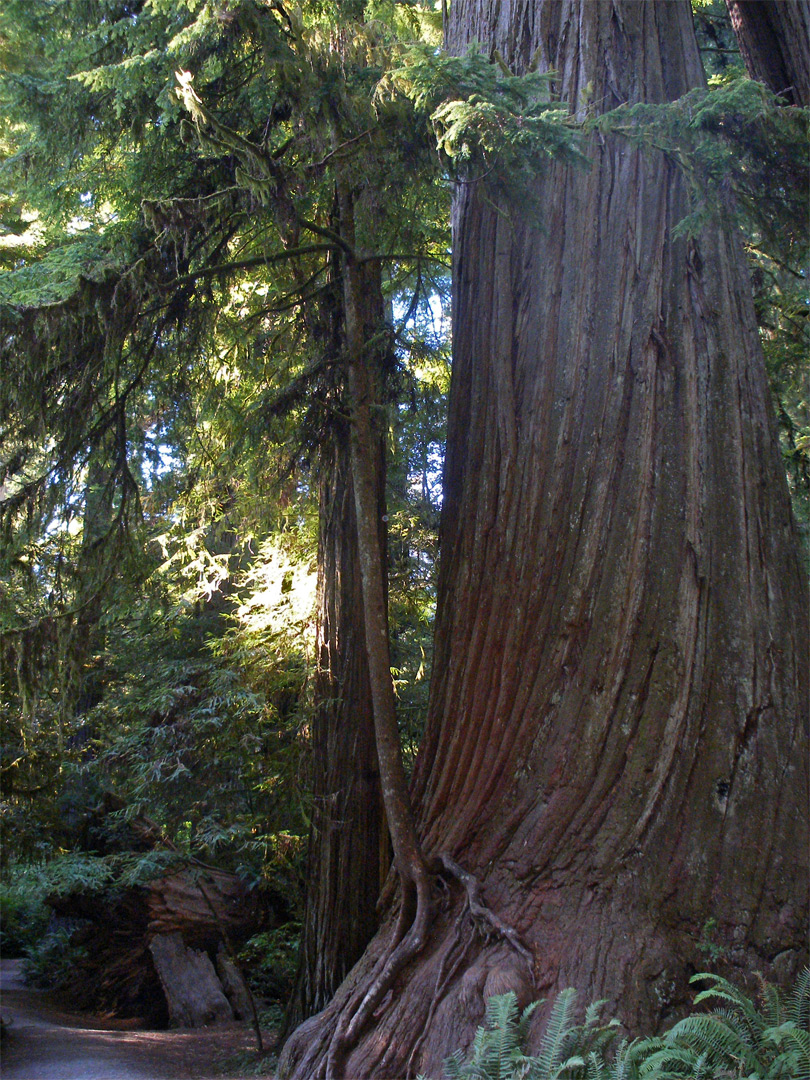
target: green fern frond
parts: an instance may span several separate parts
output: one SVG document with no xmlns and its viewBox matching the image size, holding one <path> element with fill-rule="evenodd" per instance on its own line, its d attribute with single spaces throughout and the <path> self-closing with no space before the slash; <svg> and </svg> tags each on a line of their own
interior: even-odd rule
<svg viewBox="0 0 810 1080">
<path fill-rule="evenodd" d="M 639 1062 L 638 1076 L 646 1080 L 705 1080 L 705 1059 L 702 1065 L 701 1060 L 691 1047 L 673 1045 L 665 1047 L 647 1055 Z"/>
<path fill-rule="evenodd" d="M 489 1019 L 487 1016 L 486 1020 L 488 1027 L 479 1026 L 475 1035 L 472 1046 L 472 1060 L 480 1059 L 486 1052 L 488 1046 L 491 1041 L 491 1032 L 489 1024 Z"/>
<path fill-rule="evenodd" d="M 516 995 L 512 991 L 503 997 L 503 1008 L 499 1013 L 500 1022 L 496 1026 L 494 1047 L 497 1064 L 497 1080 L 506 1080 L 512 1072 L 512 1064 L 515 1053 L 519 1052 L 520 1046 L 520 1039 L 518 1031 L 518 1011 Z"/>
<path fill-rule="evenodd" d="M 679 1041 L 684 1042 L 695 1051 L 708 1052 L 714 1056 L 718 1063 L 728 1060 L 739 1061 L 750 1072 L 756 1073 L 759 1063 L 756 1055 L 746 1041 L 741 1037 L 740 1032 L 728 1023 L 726 1017 L 711 1015 L 692 1015 L 679 1022 L 665 1035 L 665 1042 L 670 1045 L 675 1045 Z"/>
<path fill-rule="evenodd" d="M 515 992 L 490 997 L 486 1004 L 485 1025 L 478 1028 L 472 1044 L 469 1060 L 465 1063 L 463 1054 L 460 1050 L 444 1061 L 444 1071 L 449 1080 L 511 1080 L 519 1074 L 517 1070 L 522 1059 L 521 1048 L 526 1036 L 529 1019 L 537 1003 L 530 1005 L 520 1015 Z"/>
<path fill-rule="evenodd" d="M 585 1077 L 589 1080 L 592 1080 L 587 1071 L 588 1067 L 586 1059 L 579 1054 L 575 1054 L 561 1061 L 550 1078 L 550 1080 L 578 1080 Z"/>
<path fill-rule="evenodd" d="M 789 1021 L 767 1032 L 767 1040 L 781 1051 L 771 1066 L 769 1077 L 789 1077 L 793 1080 L 810 1080 L 810 1031 L 797 1027 Z"/>
<path fill-rule="evenodd" d="M 581 1029 L 576 1029 L 575 1036 L 578 1042 L 583 1044 L 589 1053 L 594 1052 L 602 1055 L 615 1040 L 621 1028 L 620 1022 L 612 1018 L 606 1025 L 595 1022 L 589 1026 L 586 1022 Z"/>
<path fill-rule="evenodd" d="M 784 1003 L 779 988 L 766 982 L 760 973 L 758 977 L 760 985 L 760 994 L 763 1005 L 762 1013 L 765 1026 L 769 1028 L 776 1028 L 785 1020 L 784 1013 Z"/>
<path fill-rule="evenodd" d="M 601 1053 L 592 1050 L 587 1056 L 585 1063 L 585 1069 L 584 1076 L 589 1080 L 616 1080 L 617 1076 L 617 1071 L 616 1062 L 607 1062 Z"/>
<path fill-rule="evenodd" d="M 560 992 L 554 1003 L 541 1044 L 538 1056 L 540 1076 L 552 1076 L 559 1065 L 563 1045 L 571 1027 L 570 1020 L 573 1007 L 576 997 L 576 990 L 569 987 Z"/>
<path fill-rule="evenodd" d="M 795 986 L 791 994 L 788 1004 L 788 1017 L 799 1029 L 810 1029 L 810 968 L 805 968 L 799 975 Z"/>
<path fill-rule="evenodd" d="M 616 1050 L 614 1060 L 606 1065 L 606 1080 L 638 1080 L 640 1063 L 651 1049 L 651 1043 L 658 1047 L 661 1043 L 661 1039 L 635 1039 L 631 1041 L 624 1037 Z"/>
<path fill-rule="evenodd" d="M 753 1018 L 733 1008 L 728 1008 L 715 1008 L 711 1013 L 720 1020 L 753 1052 L 760 1045 L 765 1027 L 760 1016 Z"/>
<path fill-rule="evenodd" d="M 716 1080 L 719 1071 L 713 1061 L 710 1053 L 707 1051 L 700 1054 L 697 1059 L 695 1069 L 695 1080 L 712 1080 Z"/>
<path fill-rule="evenodd" d="M 589 1004 L 586 1009 L 583 1023 L 583 1027 L 587 1029 L 596 1025 L 598 1021 L 600 1012 L 607 1002 L 607 999 L 600 999 Z"/>
<path fill-rule="evenodd" d="M 748 1007 L 753 1008 L 751 1001 L 740 989 L 728 980 L 715 973 L 704 972 L 693 975 L 690 979 L 690 983 L 694 983 L 711 981 L 715 984 L 698 993 L 695 998 L 695 1004 L 712 997 L 721 998 L 741 1007 Z"/>
<path fill-rule="evenodd" d="M 543 1004 L 543 999 L 532 1002 L 524 1008 L 517 1025 L 518 1041 L 520 1046 L 524 1046 L 528 1035 L 528 1031 L 531 1018 L 537 1007 Z"/>
<path fill-rule="evenodd" d="M 700 973 L 690 979 L 690 983 L 712 980 L 714 985 L 696 995 L 694 1004 L 698 1005 L 706 1001 L 726 1001 L 732 1006 L 731 1012 L 726 1014 L 729 1024 L 750 1047 L 757 1045 L 767 1025 L 755 1004 L 742 990 L 727 980 L 716 974 Z M 745 1029 L 742 1025 L 741 1020 L 746 1026 L 751 1038 L 746 1038 L 743 1033 Z"/>
<path fill-rule="evenodd" d="M 464 1054 L 460 1048 L 444 1060 L 443 1065 L 444 1070 L 447 1080 L 462 1080 L 463 1075 L 462 1071 Z"/>
</svg>

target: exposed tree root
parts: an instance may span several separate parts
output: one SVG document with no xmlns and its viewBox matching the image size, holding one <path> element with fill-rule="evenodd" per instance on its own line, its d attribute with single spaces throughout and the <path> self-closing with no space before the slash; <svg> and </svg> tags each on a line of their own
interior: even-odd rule
<svg viewBox="0 0 810 1080">
<path fill-rule="evenodd" d="M 358 1002 L 344 1009 L 330 1041 L 323 1075 L 326 1080 L 341 1080 L 346 1060 L 375 1012 L 391 990 L 399 974 L 424 948 L 428 939 L 430 922 L 435 910 L 432 888 L 435 873 L 455 879 L 465 889 L 465 900 L 457 918 L 453 935 L 442 956 L 424 1029 L 407 1060 L 406 1076 L 412 1075 L 413 1063 L 425 1039 L 439 1003 L 465 959 L 475 937 L 470 935 L 448 970 L 448 962 L 462 935 L 465 921 L 468 914 L 473 927 L 487 942 L 495 936 L 503 939 L 526 962 L 532 978 L 534 957 L 515 930 L 498 917 L 482 900 L 480 883 L 449 856 L 440 854 L 433 863 L 433 874 L 425 867 L 410 890 L 411 904 L 404 896 L 395 930 L 390 943 L 375 965 L 368 988 Z"/>
<path fill-rule="evenodd" d="M 487 941 L 495 935 L 504 939 L 525 961 L 533 977 L 534 958 L 532 952 L 521 940 L 516 931 L 505 923 L 482 902 L 480 884 L 474 876 L 465 870 L 449 856 L 441 854 L 435 858 L 444 871 L 460 882 L 465 889 L 471 918 L 478 929 Z"/>
<path fill-rule="evenodd" d="M 356 1044 L 364 1027 L 388 992 L 399 974 L 410 961 L 421 952 L 425 945 L 434 908 L 431 892 L 431 878 L 425 867 L 424 873 L 418 875 L 415 883 L 416 899 L 416 910 L 409 928 L 404 933 L 404 923 L 407 919 L 407 906 L 404 897 L 396 930 L 391 944 L 376 965 L 369 987 L 357 1006 L 351 1013 L 346 1012 L 339 1022 L 331 1041 L 327 1057 L 326 1080 L 340 1080 L 347 1055 Z"/>
<path fill-rule="evenodd" d="M 444 872 L 460 882 L 465 890 L 465 901 L 458 915 L 453 935 L 442 956 L 430 1005 L 423 1029 L 409 1056 L 406 1069 L 406 1080 L 412 1076 L 415 1060 L 428 1035 L 433 1018 L 446 989 L 452 982 L 464 961 L 473 942 L 475 930 L 488 942 L 494 933 L 503 938 L 526 962 L 531 978 L 533 974 L 533 955 L 520 939 L 516 931 L 505 923 L 482 902 L 481 887 L 476 878 L 447 855 L 440 855 L 435 859 Z M 447 963 L 462 934 L 465 918 L 469 912 L 474 934 L 465 942 L 448 971 Z"/>
<path fill-rule="evenodd" d="M 426 1039 L 437 1008 L 447 987 L 451 983 L 465 959 L 474 938 L 474 934 L 467 939 L 450 968 L 446 971 L 448 959 L 461 939 L 465 918 L 469 906 L 466 899 L 457 917 L 453 935 L 444 951 L 439 967 L 428 1013 L 421 1033 L 410 1053 L 406 1067 L 405 1078 L 409 1080 L 413 1075 L 415 1060 Z"/>
</svg>

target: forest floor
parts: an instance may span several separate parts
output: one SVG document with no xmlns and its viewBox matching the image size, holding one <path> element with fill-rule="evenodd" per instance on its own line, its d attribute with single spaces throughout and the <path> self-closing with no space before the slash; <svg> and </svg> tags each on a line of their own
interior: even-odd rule
<svg viewBox="0 0 810 1080">
<path fill-rule="evenodd" d="M 27 987 L 22 977 L 20 960 L 1 960 L 0 965 L 0 1012 L 6 1027 L 0 1051 L 0 1071 L 4 1080 L 252 1080 L 259 1062 L 252 1031 L 241 1023 L 210 1029 L 155 1031 L 139 1029 L 134 1021 L 109 1020 L 68 1012 L 69 1006 L 60 996 Z M 258 1075 L 271 1073 L 271 1064 L 268 1060 Z M 268 1032 L 265 1045 L 272 1045 L 272 1037 Z"/>
</svg>

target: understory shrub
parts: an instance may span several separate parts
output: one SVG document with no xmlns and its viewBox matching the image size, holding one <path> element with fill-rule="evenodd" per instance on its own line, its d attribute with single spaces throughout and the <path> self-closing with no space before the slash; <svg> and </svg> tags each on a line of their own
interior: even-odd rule
<svg viewBox="0 0 810 1080">
<path fill-rule="evenodd" d="M 250 938 L 242 949 L 238 958 L 247 977 L 252 991 L 256 997 L 276 1006 L 271 1012 L 271 1022 L 278 1022 L 291 993 L 296 972 L 298 944 L 300 933 L 300 923 L 291 920 L 271 930 L 259 933 Z"/>
<path fill-rule="evenodd" d="M 30 874 L 24 871 L 17 872 L 12 867 L 7 874 L 5 882 L 0 883 L 0 954 L 5 958 L 18 958 L 24 956 L 29 948 L 44 935 L 51 912 L 44 903 L 41 894 Z"/>
<path fill-rule="evenodd" d="M 29 984 L 43 988 L 58 989 L 68 984 L 77 964 L 87 956 L 86 949 L 82 946 L 74 944 L 73 936 L 76 930 L 85 924 L 84 920 L 60 919 L 49 927 L 42 937 L 35 941 L 27 948 L 23 971 L 26 980 Z"/>
</svg>

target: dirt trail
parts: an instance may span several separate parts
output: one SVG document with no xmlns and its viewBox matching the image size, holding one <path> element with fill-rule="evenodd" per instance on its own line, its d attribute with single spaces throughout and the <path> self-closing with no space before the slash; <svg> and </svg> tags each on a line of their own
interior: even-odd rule
<svg viewBox="0 0 810 1080">
<path fill-rule="evenodd" d="M 28 988 L 21 979 L 21 961 L 4 960 L 0 962 L 0 1014 L 9 1027 L 0 1052 L 2 1080 L 225 1080 L 225 1075 L 218 1066 L 230 1056 L 256 1050 L 252 1033 L 241 1024 L 213 1029 L 170 1031 L 146 1031 L 137 1029 L 132 1022 L 103 1020 L 66 1011 L 66 1003 L 44 992 Z M 243 1080 L 230 1073 L 229 1080 Z"/>
</svg>

